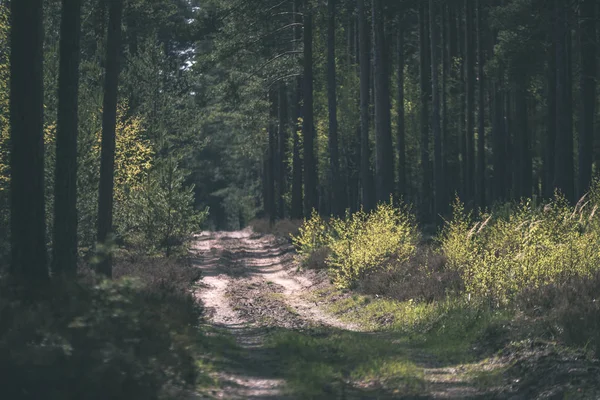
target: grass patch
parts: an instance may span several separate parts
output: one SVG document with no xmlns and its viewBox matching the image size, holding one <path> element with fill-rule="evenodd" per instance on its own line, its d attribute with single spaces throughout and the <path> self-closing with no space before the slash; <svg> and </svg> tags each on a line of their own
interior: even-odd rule
<svg viewBox="0 0 600 400">
<path fill-rule="evenodd" d="M 473 348 L 490 333 L 490 327 L 501 326 L 512 319 L 514 312 L 506 310 L 494 310 L 476 307 L 464 300 L 452 299 L 429 303 L 409 301 L 400 301 L 359 294 L 345 294 L 341 291 L 330 288 L 315 292 L 314 298 L 328 303 L 327 310 L 347 321 L 357 323 L 369 330 L 394 332 L 400 334 L 399 340 L 411 341 L 412 345 L 433 354 L 442 361 L 459 362 L 469 362 L 474 360 L 476 356 Z"/>
<path fill-rule="evenodd" d="M 288 331 L 275 331 L 267 338 L 266 347 L 278 355 L 282 366 L 282 374 L 288 383 L 290 392 L 301 398 L 324 399 L 359 391 L 364 392 L 383 390 L 390 393 L 414 394 L 422 393 L 424 389 L 423 370 L 409 359 L 409 351 L 403 346 L 390 346 L 389 342 L 374 334 L 340 331 L 323 328 L 318 328 L 304 332 Z"/>
</svg>

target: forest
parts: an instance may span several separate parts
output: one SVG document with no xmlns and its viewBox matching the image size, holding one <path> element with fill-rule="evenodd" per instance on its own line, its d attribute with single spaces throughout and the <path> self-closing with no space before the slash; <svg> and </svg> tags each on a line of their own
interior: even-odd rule
<svg viewBox="0 0 600 400">
<path fill-rule="evenodd" d="M 598 105 L 599 0 L 0 0 L 0 397 L 10 399 L 532 399 L 597 399 L 600 395 L 600 112 Z"/>
</svg>

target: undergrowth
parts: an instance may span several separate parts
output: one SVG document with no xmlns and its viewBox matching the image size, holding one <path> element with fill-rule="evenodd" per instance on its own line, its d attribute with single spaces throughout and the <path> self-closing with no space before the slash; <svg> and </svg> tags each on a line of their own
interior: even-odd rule
<svg viewBox="0 0 600 400">
<path fill-rule="evenodd" d="M 303 265 L 313 268 L 318 260 L 327 268 L 337 289 L 355 289 L 355 294 L 331 293 L 333 311 L 371 327 L 400 331 L 441 345 L 441 349 L 456 349 L 457 354 L 480 341 L 490 340 L 500 345 L 508 340 L 534 335 L 582 347 L 600 357 L 600 303 L 597 299 L 600 292 L 600 227 L 600 183 L 596 183 L 588 194 L 572 206 L 559 193 L 548 203 L 538 204 L 531 200 L 497 206 L 490 211 L 476 214 L 466 210 L 459 200 L 455 201 L 453 216 L 440 230 L 433 244 L 419 241 L 419 230 L 409 210 L 383 204 L 371 213 L 360 212 L 326 220 L 315 214 L 307 220 L 293 239 Z M 519 324 L 510 321 L 520 314 L 522 327 L 512 329 Z"/>
<path fill-rule="evenodd" d="M 13 399 L 157 399 L 178 398 L 177 391 L 193 387 L 200 374 L 196 364 L 194 351 L 198 337 L 197 325 L 201 312 L 189 291 L 189 286 L 197 276 L 192 268 L 164 259 L 149 259 L 132 262 L 121 259 L 115 263 L 115 281 L 103 280 L 87 271 L 77 282 L 60 282 L 56 280 L 39 294 L 39 302 L 22 302 L 8 282 L 0 281 L 0 381 L 3 397 Z"/>
<path fill-rule="evenodd" d="M 386 261 L 393 258 L 400 262 L 408 260 L 415 251 L 418 240 L 418 233 L 414 216 L 406 206 L 396 207 L 391 204 L 382 203 L 372 212 L 359 211 L 352 214 L 348 213 L 345 218 L 332 218 L 328 221 L 324 220 L 316 213 L 301 227 L 297 236 L 293 237 L 293 242 L 296 247 L 301 258 L 305 264 L 311 256 L 326 249 L 324 260 L 326 266 L 330 269 L 333 281 L 338 287 L 353 287 L 362 279 L 384 266 Z"/>
</svg>

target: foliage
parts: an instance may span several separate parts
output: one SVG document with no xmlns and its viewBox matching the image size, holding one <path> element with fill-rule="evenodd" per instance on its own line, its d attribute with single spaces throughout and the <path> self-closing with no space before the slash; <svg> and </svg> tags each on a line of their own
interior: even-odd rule
<svg viewBox="0 0 600 400">
<path fill-rule="evenodd" d="M 371 273 L 382 267 L 392 258 L 401 262 L 406 261 L 415 252 L 418 236 L 415 220 L 407 206 L 394 207 L 391 202 L 379 204 L 375 210 L 369 213 L 362 211 L 347 214 L 345 219 L 339 218 L 333 218 L 326 223 L 316 213 L 301 227 L 298 235 L 294 237 L 293 241 L 301 257 L 305 259 L 312 254 L 325 247 L 330 251 L 325 264 L 330 268 L 335 284 L 340 287 L 351 287 Z"/>
<path fill-rule="evenodd" d="M 314 209 L 310 219 L 305 219 L 299 230 L 298 234 L 292 237 L 292 242 L 296 248 L 297 252 L 301 259 L 305 259 L 319 249 L 328 245 L 330 241 L 329 233 L 330 231 L 330 226 Z"/>
<path fill-rule="evenodd" d="M 159 160 L 140 185 L 139 189 L 131 191 L 128 197 L 124 198 L 117 220 L 123 235 L 135 242 L 137 236 L 141 242 L 136 243 L 137 247 L 142 247 L 145 252 L 150 252 L 164 249 L 166 256 L 170 256 L 175 248 L 183 246 L 191 240 L 191 234 L 197 232 L 208 214 L 208 209 L 200 212 L 194 209 L 194 187 L 184 185 L 185 174 L 179 167 L 176 159 L 168 158 Z"/>
<path fill-rule="evenodd" d="M 557 195 L 554 200 L 542 207 L 536 207 L 530 200 L 524 201 L 501 214 L 481 214 L 477 221 L 456 201 L 453 218 L 445 227 L 440 237 L 441 247 L 451 268 L 458 270 L 462 274 L 468 294 L 480 299 L 486 299 L 494 303 L 506 303 L 526 288 L 536 288 L 549 284 L 558 284 L 571 278 L 591 276 L 600 267 L 600 255 L 597 250 L 600 239 L 600 224 L 596 212 L 599 205 L 592 199 L 582 198 L 573 208 L 561 196 Z"/>
<path fill-rule="evenodd" d="M 198 373 L 194 365 L 192 345 L 195 340 L 195 325 L 199 315 L 193 296 L 189 292 L 189 284 L 198 277 L 189 273 L 190 269 L 174 262 L 139 260 L 134 264 L 118 262 L 115 267 L 116 276 L 122 277 L 114 281 L 101 281 L 88 273 L 80 281 L 68 283 L 54 281 L 51 287 L 42 290 L 39 296 L 43 301 L 33 303 L 20 301 L 7 281 L 3 281 L 0 299 L 0 367 L 3 396 L 13 399 L 76 399 L 151 399 L 166 398 L 173 388 L 183 388 L 194 384 Z"/>
</svg>

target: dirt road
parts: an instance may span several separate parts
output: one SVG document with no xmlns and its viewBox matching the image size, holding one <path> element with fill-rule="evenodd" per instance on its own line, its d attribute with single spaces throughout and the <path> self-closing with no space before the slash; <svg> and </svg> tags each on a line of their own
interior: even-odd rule
<svg viewBox="0 0 600 400">
<path fill-rule="evenodd" d="M 356 391 L 358 386 L 347 377 L 336 382 L 319 384 L 317 395 L 310 392 L 300 395 L 289 390 L 288 375 L 281 372 L 285 369 L 295 377 L 294 367 L 281 349 L 266 344 L 274 332 L 284 332 L 289 335 L 301 335 L 299 341 L 310 341 L 315 335 L 339 335 L 339 341 L 349 348 L 359 344 L 358 361 L 379 352 L 378 357 L 384 361 L 388 353 L 395 358 L 396 340 L 371 332 L 363 332 L 360 326 L 345 322 L 327 312 L 309 296 L 311 291 L 328 285 L 324 275 L 309 271 L 299 272 L 295 264 L 293 248 L 286 240 L 269 235 L 258 235 L 249 230 L 234 232 L 204 232 L 198 235 L 194 244 L 195 264 L 202 269 L 203 279 L 196 293 L 203 304 L 210 324 L 219 332 L 233 338 L 238 349 L 234 354 L 228 354 L 214 375 L 220 384 L 206 398 L 243 399 L 295 399 L 299 398 L 368 399 L 480 398 L 480 391 L 462 379 L 457 371 L 427 360 L 422 362 L 418 372 L 419 382 L 407 382 L 411 396 L 404 396 L 397 390 L 389 393 L 379 386 L 375 392 Z M 303 374 L 311 373 L 311 369 L 321 368 L 318 351 L 331 351 L 323 345 L 321 350 L 307 349 L 317 360 Z M 303 351 L 310 345 L 303 343 L 295 347 L 291 346 L 289 352 L 299 352 L 293 362 L 303 363 Z M 333 354 L 343 362 L 336 366 L 344 372 L 347 358 Z M 298 378 L 302 388 L 303 381 L 319 379 L 317 371 L 314 376 Z M 376 378 L 371 382 L 360 382 L 366 388 L 376 384 Z M 415 384 L 417 392 L 425 394 L 415 396 Z M 333 347 L 339 342 L 336 336 Z M 333 357 L 330 353 L 322 357 Z"/>
</svg>

